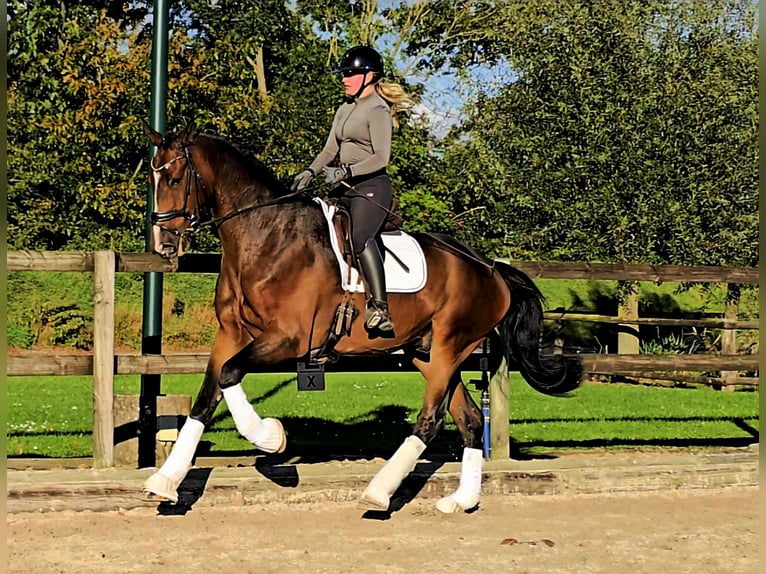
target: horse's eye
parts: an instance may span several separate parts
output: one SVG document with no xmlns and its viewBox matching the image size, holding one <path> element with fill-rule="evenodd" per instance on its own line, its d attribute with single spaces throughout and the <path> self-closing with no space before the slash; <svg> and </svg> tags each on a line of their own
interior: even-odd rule
<svg viewBox="0 0 766 574">
<path fill-rule="evenodd" d="M 172 186 L 176 186 L 181 184 L 182 180 L 182 178 L 170 178 L 169 181 L 169 185 Z"/>
</svg>

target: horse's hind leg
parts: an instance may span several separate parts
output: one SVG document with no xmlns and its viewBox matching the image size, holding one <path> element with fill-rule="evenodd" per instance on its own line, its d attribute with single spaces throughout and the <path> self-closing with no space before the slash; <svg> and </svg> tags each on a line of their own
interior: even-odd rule
<svg viewBox="0 0 766 574">
<path fill-rule="evenodd" d="M 471 397 L 461 380 L 450 397 L 449 412 L 456 424 L 463 440 L 464 445 L 459 486 L 456 492 L 440 499 L 436 505 L 438 510 L 445 513 L 456 513 L 462 510 L 469 510 L 477 506 L 479 502 L 481 486 L 483 454 L 482 449 L 482 440 L 483 422 L 481 412 Z"/>
<path fill-rule="evenodd" d="M 428 383 L 423 407 L 420 412 L 412 435 L 408 437 L 394 454 L 378 472 L 362 494 L 361 501 L 365 505 L 386 510 L 390 502 L 390 498 L 404 479 L 414 468 L 420 455 L 424 452 L 427 444 L 436 436 L 443 425 L 451 388 L 461 381 L 455 374 L 456 367 L 465 357 L 454 361 L 454 355 L 450 354 L 450 360 L 445 360 L 443 354 L 432 352 L 430 364 L 417 360 L 413 361 L 427 379 Z"/>
</svg>

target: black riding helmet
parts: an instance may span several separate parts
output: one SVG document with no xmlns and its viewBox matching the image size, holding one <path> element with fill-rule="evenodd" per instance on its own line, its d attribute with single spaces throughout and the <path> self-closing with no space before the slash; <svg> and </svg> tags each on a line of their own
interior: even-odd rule
<svg viewBox="0 0 766 574">
<path fill-rule="evenodd" d="M 333 73 L 342 73 L 347 74 L 351 72 L 359 73 L 370 72 L 374 72 L 374 82 L 382 77 L 384 70 L 384 63 L 380 54 L 372 48 L 367 46 L 356 46 L 346 51 L 341 58 L 337 68 L 333 70 Z"/>
<path fill-rule="evenodd" d="M 333 73 L 341 73 L 347 76 L 368 72 L 372 72 L 373 76 L 371 82 L 364 82 L 353 97 L 358 97 L 366 86 L 376 83 L 382 78 L 384 70 L 384 65 L 382 57 L 377 51 L 370 47 L 366 46 L 356 46 L 346 51 L 341 58 L 339 62 L 338 67 L 333 70 Z"/>
</svg>

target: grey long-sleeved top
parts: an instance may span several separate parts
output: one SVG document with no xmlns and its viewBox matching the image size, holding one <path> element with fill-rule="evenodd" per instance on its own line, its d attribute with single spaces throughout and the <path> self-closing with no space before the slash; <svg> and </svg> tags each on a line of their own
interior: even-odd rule
<svg viewBox="0 0 766 574">
<path fill-rule="evenodd" d="M 375 172 L 386 167 L 390 158 L 393 125 L 389 107 L 385 100 L 374 91 L 370 95 L 340 106 L 335 115 L 329 136 L 323 149 L 309 167 L 316 175 L 340 153 L 340 164 L 349 166 L 352 177 L 360 176 Z"/>
</svg>

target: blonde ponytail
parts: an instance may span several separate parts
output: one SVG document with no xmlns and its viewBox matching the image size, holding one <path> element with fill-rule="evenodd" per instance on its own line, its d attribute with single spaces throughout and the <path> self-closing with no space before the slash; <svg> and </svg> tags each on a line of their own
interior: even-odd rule
<svg viewBox="0 0 766 574">
<path fill-rule="evenodd" d="M 402 112 L 408 112 L 416 103 L 405 91 L 400 84 L 381 81 L 376 84 L 376 92 L 389 104 L 394 128 L 399 128 L 399 122 L 398 115 Z"/>
</svg>

